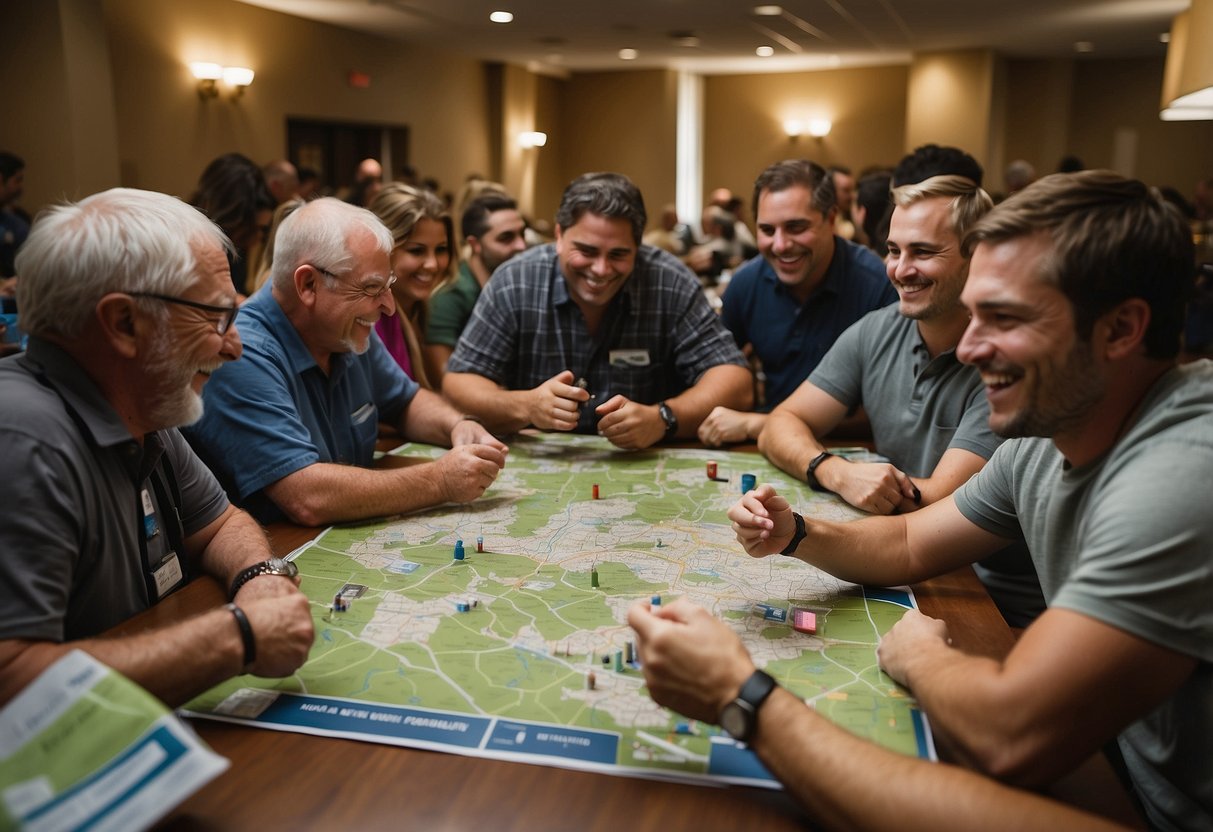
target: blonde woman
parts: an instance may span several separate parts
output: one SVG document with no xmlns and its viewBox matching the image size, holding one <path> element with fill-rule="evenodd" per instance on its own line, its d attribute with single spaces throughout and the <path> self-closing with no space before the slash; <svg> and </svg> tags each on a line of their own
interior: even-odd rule
<svg viewBox="0 0 1213 832">
<path fill-rule="evenodd" d="M 420 344 L 425 328 L 428 299 L 435 290 L 449 282 L 454 272 L 455 240 L 452 220 L 442 201 L 430 192 L 397 183 L 384 185 L 369 207 L 392 233 L 394 245 L 391 255 L 391 267 L 396 280 L 391 289 L 398 308 L 394 316 L 380 318 L 375 328 L 386 347 L 406 373 L 426 389 L 439 390 L 443 369 L 434 362 L 426 363 Z"/>
</svg>

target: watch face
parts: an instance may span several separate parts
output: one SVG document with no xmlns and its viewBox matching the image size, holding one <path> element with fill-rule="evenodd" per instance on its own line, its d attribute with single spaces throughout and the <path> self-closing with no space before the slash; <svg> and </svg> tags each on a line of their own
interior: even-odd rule
<svg viewBox="0 0 1213 832">
<path fill-rule="evenodd" d="M 298 574 L 297 566 L 292 562 L 277 557 L 273 557 L 268 560 L 269 572 L 272 574 L 293 577 Z"/>
<path fill-rule="evenodd" d="M 732 737 L 739 740 L 744 740 L 749 733 L 750 719 L 751 714 L 747 711 L 741 702 L 735 701 L 726 705 L 720 716 L 720 726 Z"/>
</svg>

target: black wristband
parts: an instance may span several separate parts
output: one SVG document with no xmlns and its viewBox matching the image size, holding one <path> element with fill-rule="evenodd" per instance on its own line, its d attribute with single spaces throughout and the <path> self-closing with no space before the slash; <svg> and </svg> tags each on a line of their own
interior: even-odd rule
<svg viewBox="0 0 1213 832">
<path fill-rule="evenodd" d="M 789 543 L 780 553 L 780 555 L 789 556 L 793 555 L 800 544 L 806 536 L 806 525 L 803 517 L 800 513 L 793 512 L 793 518 L 795 525 L 795 531 Z"/>
<path fill-rule="evenodd" d="M 827 493 L 832 493 L 819 482 L 816 475 L 817 468 L 826 460 L 836 456 L 828 451 L 824 451 L 812 459 L 806 468 L 806 480 L 810 487 L 815 491 Z"/>
<path fill-rule="evenodd" d="M 247 669 L 256 659 L 256 646 L 254 634 L 250 622 L 242 609 L 233 603 L 227 603 L 224 608 L 232 613 L 239 629 L 243 645 L 244 655 L 243 667 Z"/>
</svg>

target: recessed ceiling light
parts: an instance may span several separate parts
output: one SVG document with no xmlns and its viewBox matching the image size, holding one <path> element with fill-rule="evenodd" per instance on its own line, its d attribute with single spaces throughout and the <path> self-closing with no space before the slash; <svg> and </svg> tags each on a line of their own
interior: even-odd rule
<svg viewBox="0 0 1213 832">
<path fill-rule="evenodd" d="M 1158 37 L 1159 42 L 1166 44 L 1170 42 L 1171 37 L 1169 32 L 1161 32 Z"/>
<path fill-rule="evenodd" d="M 514 19 L 514 15 L 510 12 L 506 11 L 493 11 L 489 17 L 492 22 L 501 24 L 510 23 Z"/>
<path fill-rule="evenodd" d="M 774 53 L 774 48 L 768 45 L 756 47 L 755 54 L 759 57 L 771 57 Z"/>
<path fill-rule="evenodd" d="M 1078 53 L 1090 53 L 1094 51 L 1095 47 L 1093 43 L 1089 41 L 1079 41 L 1074 43 L 1074 50 Z"/>
<path fill-rule="evenodd" d="M 624 48 L 619 50 L 618 55 L 620 59 L 629 61 L 634 60 L 638 57 L 638 53 L 636 49 L 630 48 Z"/>
<path fill-rule="evenodd" d="M 780 16 L 783 12 L 782 6 L 777 5 L 761 5 L 753 7 L 752 12 L 754 15 L 761 16 Z"/>
</svg>

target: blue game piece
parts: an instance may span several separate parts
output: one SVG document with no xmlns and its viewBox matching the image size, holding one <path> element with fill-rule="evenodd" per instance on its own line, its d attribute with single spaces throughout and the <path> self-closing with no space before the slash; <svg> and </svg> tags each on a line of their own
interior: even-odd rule
<svg viewBox="0 0 1213 832">
<path fill-rule="evenodd" d="M 740 487 L 742 495 L 756 488 L 756 476 L 753 474 L 747 473 L 741 475 Z"/>
</svg>

